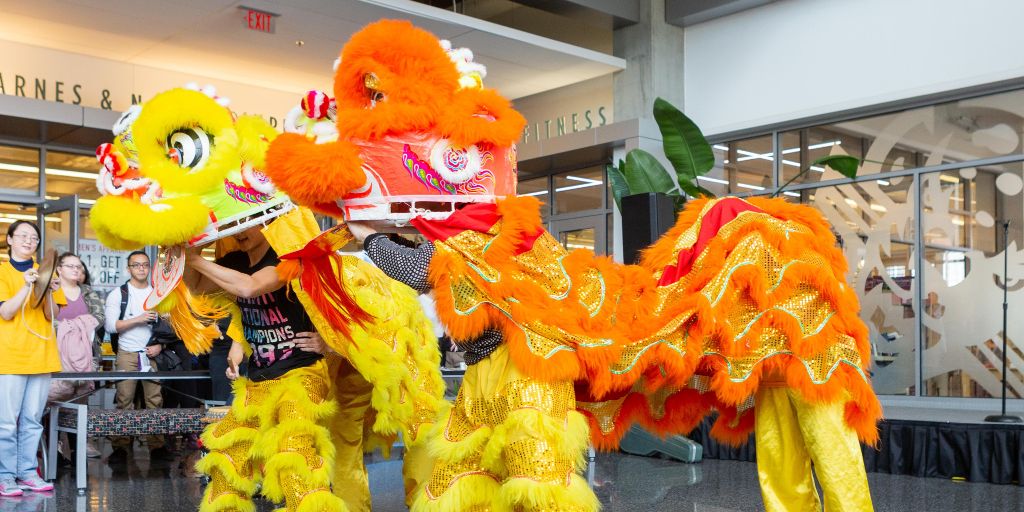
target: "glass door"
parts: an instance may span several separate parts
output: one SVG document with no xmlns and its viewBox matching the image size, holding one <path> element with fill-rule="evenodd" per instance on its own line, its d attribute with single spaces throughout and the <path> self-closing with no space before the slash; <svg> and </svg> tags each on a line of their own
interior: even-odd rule
<svg viewBox="0 0 1024 512">
<path fill-rule="evenodd" d="M 569 250 L 578 249 L 588 249 L 599 255 L 606 254 L 607 245 L 606 240 L 606 215 L 600 214 L 569 219 L 553 220 L 550 225 L 550 232 L 559 242 Z"/>
<path fill-rule="evenodd" d="M 67 251 L 77 251 L 78 237 L 79 205 L 77 194 L 47 201 L 37 210 L 37 218 L 42 234 L 40 248 L 42 252 L 53 248 L 57 254 Z"/>
</svg>

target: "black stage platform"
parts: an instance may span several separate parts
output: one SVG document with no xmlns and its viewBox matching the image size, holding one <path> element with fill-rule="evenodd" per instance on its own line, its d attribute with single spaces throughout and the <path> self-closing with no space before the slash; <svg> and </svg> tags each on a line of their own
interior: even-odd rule
<svg viewBox="0 0 1024 512">
<path fill-rule="evenodd" d="M 879 424 L 880 440 L 877 448 L 863 446 L 866 471 L 1000 484 L 1024 485 L 1024 424 L 999 424 L 982 422 L 987 412 L 911 407 L 885 407 L 886 419 Z M 719 444 L 708 436 L 711 421 L 707 421 L 688 437 L 704 446 L 704 458 L 712 459 L 754 461 L 756 456 L 753 439 L 745 446 L 737 448 Z"/>
</svg>

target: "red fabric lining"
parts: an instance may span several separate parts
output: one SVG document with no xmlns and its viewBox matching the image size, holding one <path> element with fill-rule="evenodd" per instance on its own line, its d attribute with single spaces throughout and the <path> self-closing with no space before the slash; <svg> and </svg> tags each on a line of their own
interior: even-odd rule
<svg viewBox="0 0 1024 512">
<path fill-rule="evenodd" d="M 738 198 L 729 197 L 719 200 L 701 219 L 701 226 L 697 242 L 689 249 L 684 249 L 679 252 L 676 265 L 667 265 L 657 285 L 662 286 L 673 284 L 689 273 L 695 261 L 722 227 L 736 218 L 742 213 L 748 211 L 759 213 L 764 213 L 764 211 Z"/>
</svg>

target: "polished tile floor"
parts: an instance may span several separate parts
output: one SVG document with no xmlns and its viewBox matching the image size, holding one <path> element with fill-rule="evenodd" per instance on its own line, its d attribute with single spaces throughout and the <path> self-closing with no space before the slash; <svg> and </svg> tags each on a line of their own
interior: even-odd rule
<svg viewBox="0 0 1024 512">
<path fill-rule="evenodd" d="M 708 460 L 698 464 L 683 464 L 668 460 L 637 457 L 620 454 L 599 454 L 596 469 L 596 491 L 607 512 L 644 511 L 743 512 L 761 510 L 755 464 L 743 462 Z M 0 498 L 0 512 L 170 512 L 195 510 L 203 488 L 189 467 L 195 457 L 187 455 L 168 461 L 150 461 L 144 448 L 136 448 L 137 455 L 126 464 L 111 466 L 102 459 L 90 460 L 89 488 L 84 496 L 75 495 L 73 470 L 62 467 L 55 492 L 15 498 Z M 1024 487 L 966 483 L 944 480 L 882 474 L 869 474 L 874 504 L 878 512 L 914 510 L 941 511 L 1024 511 Z M 405 511 L 401 491 L 401 461 L 367 459 L 375 512 Z M 264 512 L 274 509 L 269 503 L 261 503 L 257 510 Z"/>
</svg>

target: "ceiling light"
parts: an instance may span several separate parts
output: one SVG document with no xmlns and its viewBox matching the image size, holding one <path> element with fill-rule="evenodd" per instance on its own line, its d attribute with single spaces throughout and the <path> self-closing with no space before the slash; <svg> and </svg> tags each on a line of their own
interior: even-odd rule
<svg viewBox="0 0 1024 512">
<path fill-rule="evenodd" d="M 303 40 L 296 40 L 294 44 L 298 47 L 302 47 L 305 44 Z"/>
<path fill-rule="evenodd" d="M 47 175 L 75 178 L 93 181 L 97 178 L 97 173 L 91 173 L 80 171 L 46 168 L 45 171 Z M 0 163 L 0 170 L 38 174 L 38 167 L 16 164 Z"/>
<path fill-rule="evenodd" d="M 548 190 L 541 190 L 543 191 L 539 191 L 517 194 L 520 196 L 533 196 L 546 195 L 548 192 Z"/>
<path fill-rule="evenodd" d="M 796 192 L 786 191 L 782 193 L 787 196 L 796 197 L 800 198 L 800 194 Z"/>
<path fill-rule="evenodd" d="M 697 179 L 701 181 L 706 181 L 710 182 L 724 185 L 728 185 L 728 181 L 720 179 L 704 176 L 698 176 Z"/>
<path fill-rule="evenodd" d="M 765 188 L 763 187 L 749 184 L 741 183 L 737 183 L 738 188 L 739 187 L 756 190 L 765 190 Z"/>
<path fill-rule="evenodd" d="M 716 149 L 723 151 L 727 151 L 729 150 L 728 146 L 717 144 L 718 145 L 714 145 L 713 148 Z"/>
</svg>

